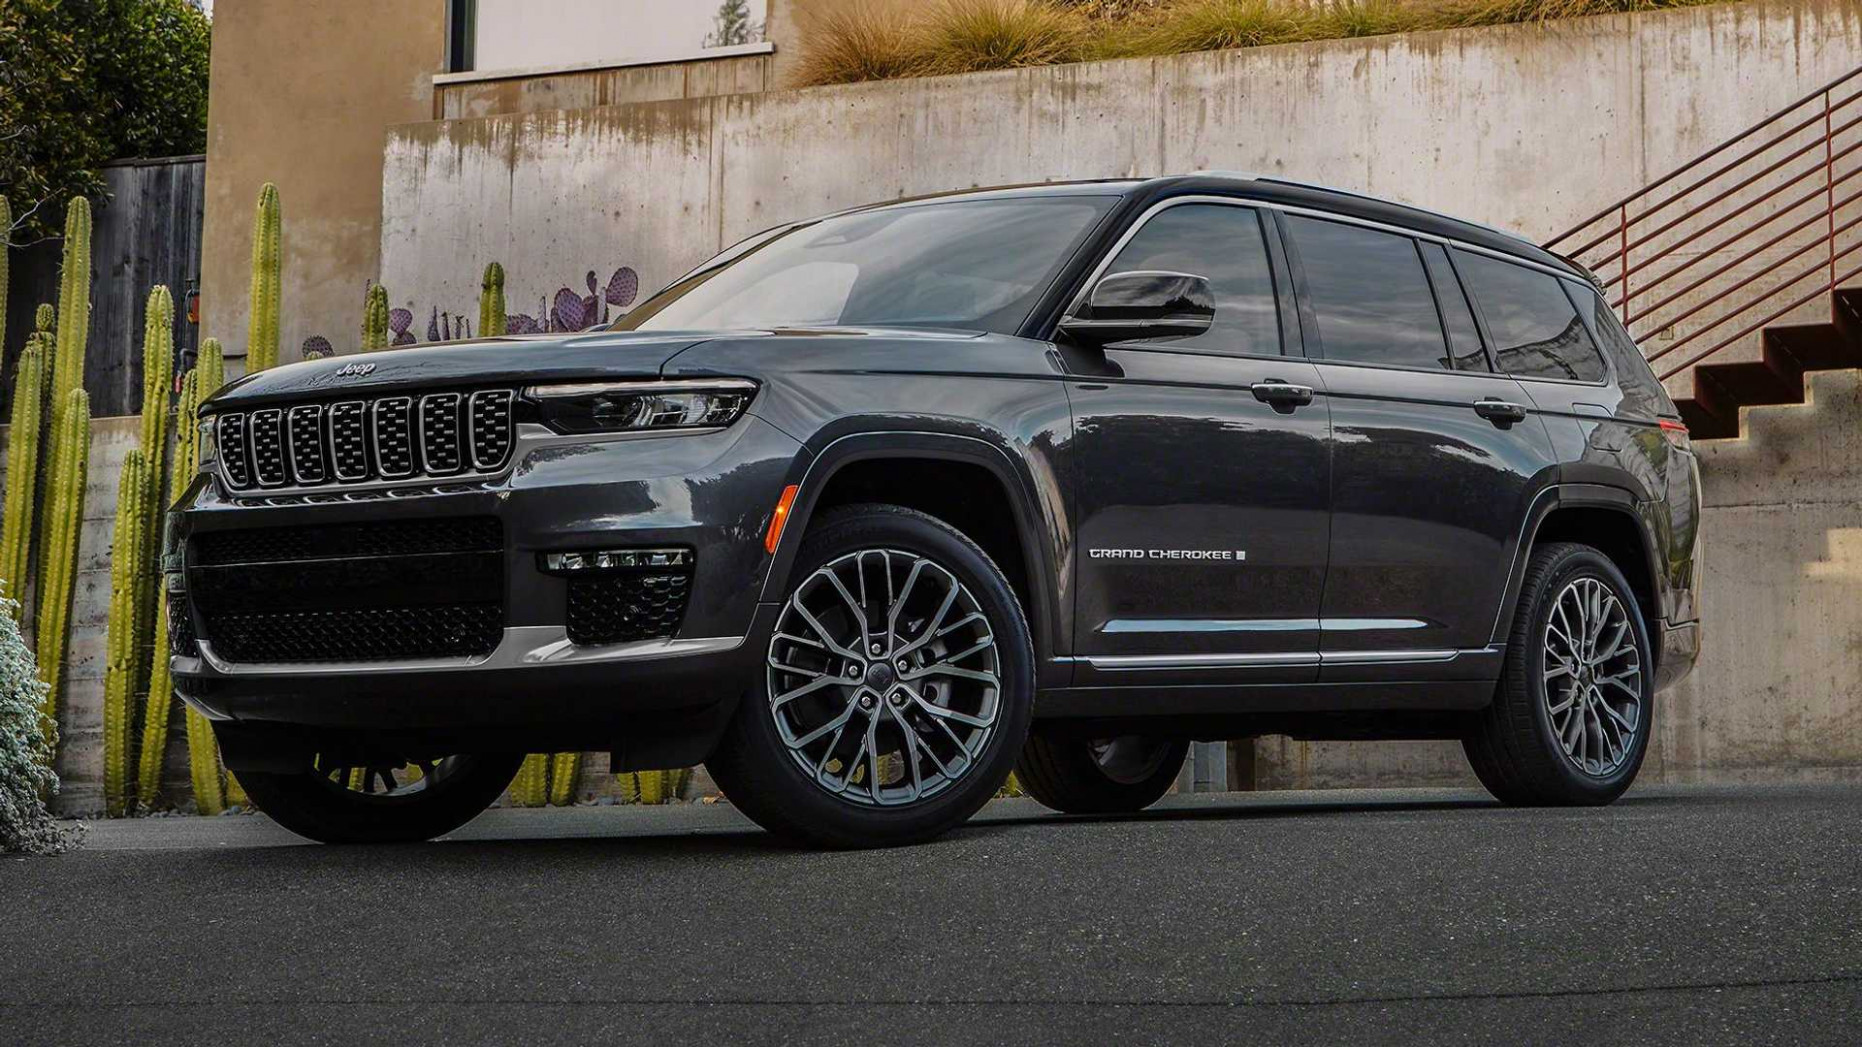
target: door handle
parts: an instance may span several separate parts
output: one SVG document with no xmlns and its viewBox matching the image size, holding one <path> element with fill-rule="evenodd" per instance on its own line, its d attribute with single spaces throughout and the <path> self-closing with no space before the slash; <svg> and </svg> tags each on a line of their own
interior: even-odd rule
<svg viewBox="0 0 1862 1047">
<path fill-rule="evenodd" d="M 1506 429 L 1517 423 L 1522 422 L 1527 416 L 1527 409 L 1521 405 L 1496 399 L 1484 399 L 1474 402 L 1473 408 L 1478 415 L 1490 421 L 1498 428 Z"/>
<path fill-rule="evenodd" d="M 1272 406 L 1277 410 L 1290 411 L 1300 406 L 1311 404 L 1313 397 L 1312 387 L 1292 384 L 1281 380 L 1270 378 L 1251 385 L 1251 392 L 1256 399 Z"/>
</svg>

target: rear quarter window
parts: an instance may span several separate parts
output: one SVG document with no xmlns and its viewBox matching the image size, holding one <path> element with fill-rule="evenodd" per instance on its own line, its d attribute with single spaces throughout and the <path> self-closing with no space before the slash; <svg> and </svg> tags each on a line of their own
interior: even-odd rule
<svg viewBox="0 0 1862 1047">
<path fill-rule="evenodd" d="M 1454 259 L 1486 322 L 1498 367 L 1513 376 L 1591 383 L 1602 381 L 1607 373 L 1601 353 L 1559 278 L 1542 271 L 1457 249 Z"/>
<path fill-rule="evenodd" d="M 1564 285 L 1580 314 L 1593 332 L 1613 366 L 1623 398 L 1623 411 L 1651 419 L 1662 416 L 1677 416 L 1677 410 L 1639 348 L 1617 318 L 1601 300 L 1593 287 L 1566 280 Z"/>
</svg>

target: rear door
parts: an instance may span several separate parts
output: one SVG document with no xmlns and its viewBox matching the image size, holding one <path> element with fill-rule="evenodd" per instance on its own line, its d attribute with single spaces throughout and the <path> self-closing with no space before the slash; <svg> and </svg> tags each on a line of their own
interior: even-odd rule
<svg viewBox="0 0 1862 1047">
<path fill-rule="evenodd" d="M 1494 369 L 1445 246 L 1397 230 L 1320 215 L 1282 215 L 1307 341 L 1331 403 L 1333 431 L 1329 568 L 1320 613 L 1321 679 L 1456 679 L 1490 673 L 1497 660 L 1487 648 L 1509 573 L 1513 545 L 1531 500 L 1555 470 L 1550 440 L 1518 383 Z"/>
<path fill-rule="evenodd" d="M 1297 353 L 1297 329 L 1284 261 L 1269 218 L 1255 208 L 1201 198 L 1164 204 L 1139 221 L 1096 278 L 1125 271 L 1168 270 L 1209 278 L 1218 305 L 1213 329 L 1196 337 L 1115 344 L 1100 351 L 1066 347 L 1074 379 L 1068 383 L 1076 423 L 1070 458 L 1075 504 L 1076 684 L 1083 686 L 1312 681 L 1317 678 L 1318 614 L 1326 566 L 1329 462 L 1327 405 L 1313 366 Z"/>
</svg>

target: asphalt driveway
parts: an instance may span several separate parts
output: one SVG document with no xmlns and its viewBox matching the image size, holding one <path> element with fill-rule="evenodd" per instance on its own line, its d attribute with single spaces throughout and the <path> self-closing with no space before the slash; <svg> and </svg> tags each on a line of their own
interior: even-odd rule
<svg viewBox="0 0 1862 1047">
<path fill-rule="evenodd" d="M 1862 1043 L 1862 787 L 1640 788 L 1608 810 L 1507 810 L 1465 791 L 1290 793 L 1177 798 L 1139 818 L 1070 819 L 1047 816 L 1028 801 L 1000 801 L 967 828 L 932 846 L 882 852 L 824 854 L 781 848 L 724 806 L 495 811 L 438 844 L 373 849 L 302 846 L 260 817 L 145 820 L 94 825 L 85 849 L 60 859 L 0 859 L 0 1043 L 523 1043 L 584 1042 L 1087 1043 Z"/>
</svg>

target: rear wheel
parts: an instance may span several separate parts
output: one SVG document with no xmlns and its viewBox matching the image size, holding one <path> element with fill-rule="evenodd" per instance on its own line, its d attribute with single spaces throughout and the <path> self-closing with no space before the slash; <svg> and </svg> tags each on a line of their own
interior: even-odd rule
<svg viewBox="0 0 1862 1047">
<path fill-rule="evenodd" d="M 481 754 L 454 756 L 419 762 L 379 760 L 364 766 L 319 755 L 302 772 L 240 772 L 237 777 L 259 809 L 290 831 L 323 843 L 380 843 L 421 841 L 449 833 L 470 821 L 496 800 L 511 783 L 523 758 L 522 754 Z"/>
<path fill-rule="evenodd" d="M 838 509 L 810 530 L 766 652 L 765 671 L 753 699 L 743 702 L 707 767 L 732 802 L 766 829 L 789 838 L 834 848 L 906 844 L 931 839 L 969 818 L 1005 781 L 1031 721 L 1034 663 L 1029 629 L 1013 591 L 997 566 L 968 538 L 936 518 L 891 505 L 861 505 Z"/>
<path fill-rule="evenodd" d="M 1052 810 L 1075 814 L 1136 812 L 1152 805 L 1168 791 L 1185 759 L 1189 743 L 1183 739 L 1124 736 L 1105 739 L 1046 738 L 1036 734 L 1027 741 L 1017 765 L 1017 777 L 1029 795 Z"/>
<path fill-rule="evenodd" d="M 1639 771 L 1651 735 L 1654 663 L 1648 633 L 1633 591 L 1615 565 L 1593 547 L 1557 542 L 1533 549 L 1509 641 L 1503 675 L 1492 704 L 1475 716 L 1463 746 L 1478 777 L 1493 795 L 1508 803 L 1524 805 L 1597 805 L 1610 803 L 1626 790 Z"/>
</svg>

